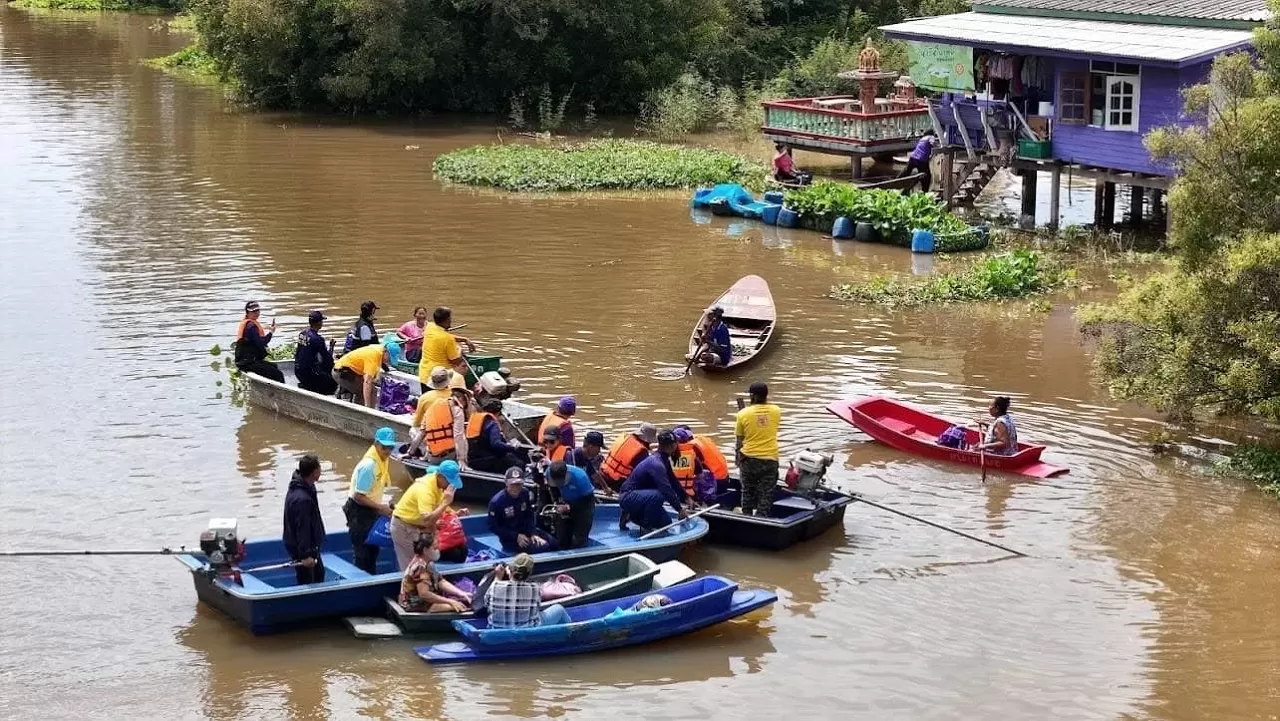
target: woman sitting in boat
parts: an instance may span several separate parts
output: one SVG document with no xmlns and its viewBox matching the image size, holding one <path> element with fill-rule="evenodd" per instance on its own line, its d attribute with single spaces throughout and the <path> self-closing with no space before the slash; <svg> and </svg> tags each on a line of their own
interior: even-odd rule
<svg viewBox="0 0 1280 721">
<path fill-rule="evenodd" d="M 469 609 L 472 597 L 441 576 L 434 564 L 440 554 L 433 534 L 424 533 L 414 543 L 414 555 L 403 575 L 398 602 L 404 610 L 411 612 L 463 613 Z"/>
<path fill-rule="evenodd" d="M 996 396 L 992 401 L 989 407 L 989 415 L 995 419 L 989 426 L 982 420 L 978 421 L 980 427 L 988 426 L 980 448 L 986 452 L 1001 455 L 1014 455 L 1018 449 L 1017 431 L 1014 422 L 1009 413 L 1010 398 L 1005 396 Z"/>
<path fill-rule="evenodd" d="M 541 604 L 541 592 L 538 584 L 529 580 L 534 568 L 534 561 L 528 553 L 519 553 L 510 564 L 500 564 L 494 567 L 494 580 L 487 593 L 488 622 L 489 628 L 522 628 L 546 625 L 556 625 L 570 623 L 571 619 L 565 608 L 557 603 L 542 609 Z"/>
<path fill-rule="evenodd" d="M 790 146 L 782 143 L 775 143 L 776 154 L 773 160 L 774 174 L 774 179 L 781 183 L 789 185 L 808 185 L 812 178 L 811 174 L 799 171 L 795 166 Z"/>
</svg>

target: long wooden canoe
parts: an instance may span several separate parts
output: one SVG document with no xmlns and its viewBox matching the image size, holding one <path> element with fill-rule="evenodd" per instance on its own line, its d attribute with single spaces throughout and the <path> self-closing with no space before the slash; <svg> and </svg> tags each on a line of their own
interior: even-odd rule
<svg viewBox="0 0 1280 721">
<path fill-rule="evenodd" d="M 936 439 L 954 423 L 946 419 L 889 398 L 871 396 L 834 402 L 827 406 L 828 411 L 868 434 L 874 439 L 901 451 L 929 458 L 978 466 L 985 464 L 988 469 L 1004 471 L 1039 478 L 1044 478 L 1068 472 L 1067 468 L 1040 462 L 1045 446 L 1019 443 L 1017 452 L 1010 456 L 966 450 L 938 445 Z M 973 445 L 980 441 L 978 430 L 965 428 L 966 444 Z"/>
<path fill-rule="evenodd" d="M 767 282 L 758 275 L 748 275 L 739 280 L 708 307 L 695 325 L 689 341 L 689 354 L 696 354 L 701 346 L 699 334 L 706 327 L 709 314 L 714 307 L 721 307 L 724 312 L 724 321 L 729 326 L 732 354 L 730 362 L 724 366 L 706 364 L 699 362 L 698 366 L 706 371 L 719 372 L 738 368 L 760 355 L 774 335 L 776 328 L 776 308 Z"/>
</svg>

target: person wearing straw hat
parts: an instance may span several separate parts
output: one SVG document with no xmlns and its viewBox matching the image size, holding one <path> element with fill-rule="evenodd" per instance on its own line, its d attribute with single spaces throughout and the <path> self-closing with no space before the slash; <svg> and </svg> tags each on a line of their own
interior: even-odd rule
<svg viewBox="0 0 1280 721">
<path fill-rule="evenodd" d="M 449 383 L 453 374 L 448 368 L 438 366 L 431 371 L 427 380 L 423 385 L 423 391 L 418 400 L 410 432 L 410 454 L 419 456 L 422 445 L 423 423 L 426 413 L 436 401 L 450 397 Z"/>
<path fill-rule="evenodd" d="M 392 516 L 392 508 L 382 500 L 385 489 L 391 485 L 389 462 L 392 449 L 398 444 L 394 430 L 389 427 L 382 427 L 375 432 L 373 444 L 367 451 L 352 473 L 348 498 L 343 507 L 353 551 L 353 562 L 356 567 L 375 575 L 379 546 L 367 543 L 368 536 L 379 516 Z"/>
<path fill-rule="evenodd" d="M 466 435 L 466 425 L 470 410 L 471 392 L 460 377 L 454 375 L 449 384 L 450 398 L 435 401 L 427 410 L 422 421 L 423 436 L 421 440 L 425 443 L 428 463 L 437 464 L 445 460 L 454 460 L 464 467 L 467 467 L 468 442 Z"/>
</svg>

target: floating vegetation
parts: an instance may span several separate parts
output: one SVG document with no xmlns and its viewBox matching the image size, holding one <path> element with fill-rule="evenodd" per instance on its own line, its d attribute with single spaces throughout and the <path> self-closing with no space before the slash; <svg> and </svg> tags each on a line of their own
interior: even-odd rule
<svg viewBox="0 0 1280 721">
<path fill-rule="evenodd" d="M 839 300 L 894 307 L 1012 299 L 1044 293 L 1067 284 L 1073 278 L 1072 273 L 1044 260 L 1039 252 L 1020 249 L 1010 252 L 988 257 L 963 270 L 940 274 L 919 282 L 897 280 L 879 276 L 865 283 L 849 283 L 833 286 L 830 296 Z"/>
<path fill-rule="evenodd" d="M 847 217 L 853 221 L 871 224 L 883 242 L 909 247 L 912 231 L 918 229 L 929 230 L 935 234 L 936 251 L 953 252 L 986 248 L 988 241 L 987 234 L 977 232 L 964 220 L 948 211 L 943 203 L 926 194 L 904 194 L 895 190 L 860 189 L 848 184 L 825 181 L 819 181 L 809 186 L 788 190 L 785 195 L 785 205 L 800 216 L 801 224 L 812 229 L 827 232 L 838 217 Z"/>
</svg>

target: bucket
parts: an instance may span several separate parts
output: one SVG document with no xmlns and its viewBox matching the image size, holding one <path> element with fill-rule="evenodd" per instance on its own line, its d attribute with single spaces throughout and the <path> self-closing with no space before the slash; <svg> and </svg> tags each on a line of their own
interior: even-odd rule
<svg viewBox="0 0 1280 721">
<path fill-rule="evenodd" d="M 778 212 L 777 219 L 777 225 L 781 227 L 790 228 L 795 227 L 798 217 L 796 212 L 783 206 Z"/>
<path fill-rule="evenodd" d="M 784 193 L 781 191 L 769 191 L 764 194 L 763 198 L 764 202 L 780 205 L 783 203 L 784 197 Z"/>
<path fill-rule="evenodd" d="M 387 516 L 379 516 L 370 530 L 367 537 L 367 541 L 370 545 L 374 545 L 383 548 L 389 548 L 393 547 L 393 542 L 390 535 L 390 518 Z"/>
<path fill-rule="evenodd" d="M 1054 113 L 1054 107 L 1052 102 L 1041 101 L 1038 105 L 1038 110 L 1037 115 L 1044 117 L 1052 117 Z"/>
<path fill-rule="evenodd" d="M 859 241 L 866 242 L 875 242 L 879 240 L 879 234 L 873 224 L 864 222 L 857 222 L 855 225 L 854 238 Z"/>
<path fill-rule="evenodd" d="M 831 234 L 834 239 L 851 239 L 854 235 L 854 223 L 847 217 L 838 217 L 834 222 Z"/>
<path fill-rule="evenodd" d="M 762 208 L 761 215 L 761 221 L 769 225 L 777 225 L 779 213 L 782 208 L 781 204 L 775 204 L 771 203 L 766 205 Z"/>
<path fill-rule="evenodd" d="M 914 253 L 933 253 L 935 248 L 935 239 L 934 235 L 931 231 L 923 229 L 916 229 L 912 231 L 911 250 Z"/>
</svg>

